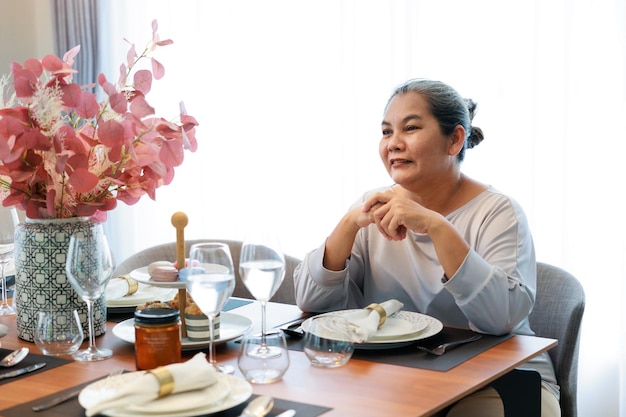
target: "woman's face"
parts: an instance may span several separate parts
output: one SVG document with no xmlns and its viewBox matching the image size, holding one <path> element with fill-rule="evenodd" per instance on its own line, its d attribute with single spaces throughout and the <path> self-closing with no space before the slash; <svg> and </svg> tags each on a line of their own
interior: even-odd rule
<svg viewBox="0 0 626 417">
<path fill-rule="evenodd" d="M 438 122 L 431 113 L 427 102 L 422 95 L 414 92 L 396 95 L 389 104 L 382 122 L 382 136 L 379 147 L 379 152 L 383 162 L 389 174 L 395 183 L 410 189 L 414 186 L 420 188 L 432 184 L 446 175 L 457 170 L 456 155 L 460 149 L 457 131 L 448 137 L 443 135 Z M 464 141 L 464 131 L 461 126 L 463 138 Z"/>
</svg>

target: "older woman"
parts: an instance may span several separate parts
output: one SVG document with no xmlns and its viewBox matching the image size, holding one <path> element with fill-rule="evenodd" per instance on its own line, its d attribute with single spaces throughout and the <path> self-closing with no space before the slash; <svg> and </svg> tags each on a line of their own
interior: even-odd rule
<svg viewBox="0 0 626 417">
<path fill-rule="evenodd" d="M 395 90 L 388 102 L 384 113 L 379 153 L 394 185 L 368 192 L 342 218 L 322 246 L 307 255 L 294 274 L 297 304 L 304 311 L 326 311 L 363 307 L 371 303 L 394 298 L 404 303 L 404 309 L 434 316 L 446 325 L 472 328 L 476 332 L 499 335 L 511 332 L 533 335 L 528 318 L 535 299 L 536 267 L 533 241 L 524 212 L 517 202 L 502 193 L 463 174 L 460 167 L 466 151 L 483 141 L 483 132 L 471 124 L 476 106 L 472 100 L 464 100 L 452 87 L 437 81 L 418 79 L 409 81 Z M 504 416 L 502 401 L 495 390 L 487 388 L 463 400 L 442 414 L 448 416 Z M 560 417 L 558 384 L 548 354 L 543 354 L 524 366 L 535 369 L 542 375 L 542 417 Z"/>
</svg>

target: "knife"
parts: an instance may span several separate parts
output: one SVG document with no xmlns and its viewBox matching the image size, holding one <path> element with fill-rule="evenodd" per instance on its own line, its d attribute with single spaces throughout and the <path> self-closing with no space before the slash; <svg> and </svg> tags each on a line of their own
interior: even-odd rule
<svg viewBox="0 0 626 417">
<path fill-rule="evenodd" d="M 47 364 L 44 362 L 40 363 L 38 363 L 24 368 L 12 371 L 6 373 L 0 374 L 0 380 L 7 378 L 15 377 L 26 373 L 32 372 L 44 367 Z"/>
</svg>

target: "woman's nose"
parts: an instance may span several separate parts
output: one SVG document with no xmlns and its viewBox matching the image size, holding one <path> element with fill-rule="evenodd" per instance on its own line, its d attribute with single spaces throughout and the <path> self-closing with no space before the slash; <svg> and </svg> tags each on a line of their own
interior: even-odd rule
<svg viewBox="0 0 626 417">
<path fill-rule="evenodd" d="M 389 139 L 387 143 L 387 147 L 388 151 L 393 151 L 400 150 L 404 143 L 401 137 L 397 134 L 393 134 Z"/>
</svg>

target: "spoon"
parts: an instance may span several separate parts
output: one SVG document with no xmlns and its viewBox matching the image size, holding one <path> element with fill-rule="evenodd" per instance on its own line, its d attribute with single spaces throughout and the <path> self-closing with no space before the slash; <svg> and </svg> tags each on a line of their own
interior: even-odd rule
<svg viewBox="0 0 626 417">
<path fill-rule="evenodd" d="M 11 367 L 17 364 L 23 360 L 27 356 L 29 352 L 29 348 L 25 347 L 22 347 L 10 353 L 1 360 L 0 361 L 0 367 Z"/>
<path fill-rule="evenodd" d="M 262 417 L 266 415 L 273 408 L 274 402 L 273 398 L 266 396 L 259 396 L 250 402 L 244 409 L 240 417 Z"/>
</svg>

